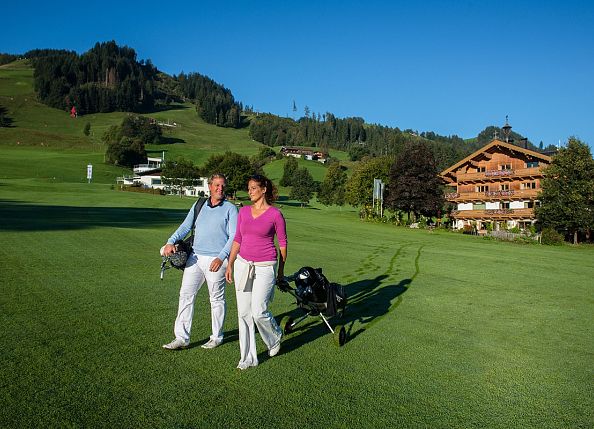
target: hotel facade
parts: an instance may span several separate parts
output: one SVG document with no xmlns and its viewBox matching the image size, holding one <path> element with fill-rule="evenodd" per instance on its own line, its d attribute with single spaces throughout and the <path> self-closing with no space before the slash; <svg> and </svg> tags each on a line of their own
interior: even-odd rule
<svg viewBox="0 0 594 429">
<path fill-rule="evenodd" d="M 496 139 L 487 145 L 442 172 L 441 176 L 449 189 L 446 194 L 446 200 L 454 204 L 455 208 L 450 214 L 454 229 L 473 228 L 479 231 L 487 229 L 489 223 L 493 230 L 517 227 L 526 228 L 535 222 L 534 207 L 539 206 L 538 195 L 541 189 L 541 181 L 544 177 L 544 169 L 552 162 L 549 156 Z"/>
</svg>

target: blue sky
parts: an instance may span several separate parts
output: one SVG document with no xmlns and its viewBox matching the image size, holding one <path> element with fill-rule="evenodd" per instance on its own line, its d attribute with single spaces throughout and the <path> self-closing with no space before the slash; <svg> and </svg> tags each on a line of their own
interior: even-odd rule
<svg viewBox="0 0 594 429">
<path fill-rule="evenodd" d="M 359 116 L 371 123 L 468 138 L 475 136 L 488 125 L 503 125 L 507 114 L 512 128 L 537 144 L 558 144 L 574 134 L 594 147 L 594 2 L 588 1 L 373 1 L 250 1 L 104 2 L 22 1 L 3 4 L 0 31 L 0 52 L 21 53 L 33 48 L 63 48 L 85 53 L 95 42 L 112 40 L 135 49 L 139 59 L 149 59 L 167 74 L 197 71 L 230 88 L 236 99 L 261 111 L 291 116 L 293 99 L 301 113 L 306 105 L 314 112 L 331 112 L 340 117 Z"/>
</svg>

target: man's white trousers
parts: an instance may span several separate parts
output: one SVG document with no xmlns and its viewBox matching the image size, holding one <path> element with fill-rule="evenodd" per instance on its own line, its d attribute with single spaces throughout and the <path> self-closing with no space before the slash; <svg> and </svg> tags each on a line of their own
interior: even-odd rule
<svg viewBox="0 0 594 429">
<path fill-rule="evenodd" d="M 189 345 L 194 309 L 195 297 L 205 280 L 208 287 L 211 310 L 212 333 L 210 339 L 217 342 L 222 342 L 223 338 L 223 326 L 226 312 L 225 293 L 225 272 L 227 264 L 227 259 L 216 273 L 209 270 L 210 265 L 215 258 L 211 256 L 197 255 L 192 253 L 189 258 L 184 271 L 179 297 L 178 313 L 175 321 L 174 330 L 176 339 L 180 339 Z"/>
</svg>

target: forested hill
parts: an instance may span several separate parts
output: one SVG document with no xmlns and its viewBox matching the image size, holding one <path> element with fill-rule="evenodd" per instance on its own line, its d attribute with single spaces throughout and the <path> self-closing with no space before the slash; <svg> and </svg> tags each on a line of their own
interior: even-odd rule
<svg viewBox="0 0 594 429">
<path fill-rule="evenodd" d="M 235 101 L 230 91 L 207 77 L 196 73 L 171 77 L 159 72 L 150 60 L 137 60 L 136 52 L 132 48 L 119 46 L 113 41 L 95 44 L 92 49 L 80 55 L 72 51 L 48 49 L 37 49 L 25 53 L 24 57 L 30 59 L 35 69 L 34 75 L 35 85 L 40 101 L 52 107 L 68 110 L 74 105 L 79 114 L 101 112 L 124 111 L 138 112 L 154 110 L 159 105 L 178 99 L 192 100 L 196 105 L 198 114 L 208 123 L 229 127 L 241 127 L 240 113 L 242 106 Z"/>
<path fill-rule="evenodd" d="M 313 146 L 325 149 L 333 148 L 348 151 L 352 160 L 358 160 L 365 156 L 396 155 L 400 153 L 407 142 L 426 141 L 430 145 L 440 168 L 446 168 L 488 143 L 496 135 L 503 136 L 500 128 L 492 126 L 486 128 L 475 138 L 464 140 L 456 135 L 442 136 L 430 131 L 424 132 L 365 123 L 364 119 L 359 117 L 339 118 L 328 112 L 324 114 L 312 113 L 306 107 L 305 116 L 297 120 L 282 117 L 272 114 L 255 114 L 252 109 L 244 109 L 241 103 L 236 102 L 230 90 L 207 77 L 195 72 L 170 76 L 161 72 L 148 60 L 138 60 L 133 48 L 119 46 L 113 41 L 95 44 L 92 49 L 80 55 L 72 51 L 44 49 L 38 49 L 27 52 L 24 56 L 30 59 L 35 69 L 34 75 L 35 85 L 40 101 L 52 107 L 67 110 L 74 106 L 80 114 L 118 111 L 145 112 L 161 108 L 173 101 L 191 101 L 195 104 L 197 113 L 205 122 L 219 126 L 237 128 L 249 124 L 250 138 L 269 146 Z M 517 133 L 511 133 L 514 143 L 535 150 L 547 150 L 552 148 L 537 147 Z M 14 60 L 18 56 L 0 53 L 0 61 L 7 62 Z"/>
</svg>

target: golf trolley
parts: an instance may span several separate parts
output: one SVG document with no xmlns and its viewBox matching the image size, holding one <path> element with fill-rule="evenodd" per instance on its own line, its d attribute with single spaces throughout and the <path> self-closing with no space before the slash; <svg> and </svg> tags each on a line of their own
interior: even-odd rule
<svg viewBox="0 0 594 429">
<path fill-rule="evenodd" d="M 284 334 L 292 332 L 297 325 L 309 316 L 320 316 L 328 328 L 333 334 L 337 344 L 341 346 L 346 342 L 347 336 L 344 326 L 336 325 L 333 329 L 327 319 L 335 316 L 342 317 L 347 303 L 347 297 L 342 286 L 338 284 L 329 282 L 323 274 L 321 268 L 302 267 L 295 273 L 289 276 L 284 276 L 283 281 L 276 284 L 280 291 L 290 293 L 296 300 L 297 306 L 306 313 L 295 321 L 292 316 L 285 316 L 281 321 L 280 326 Z M 294 282 L 296 287 L 292 288 L 289 282 Z"/>
</svg>

